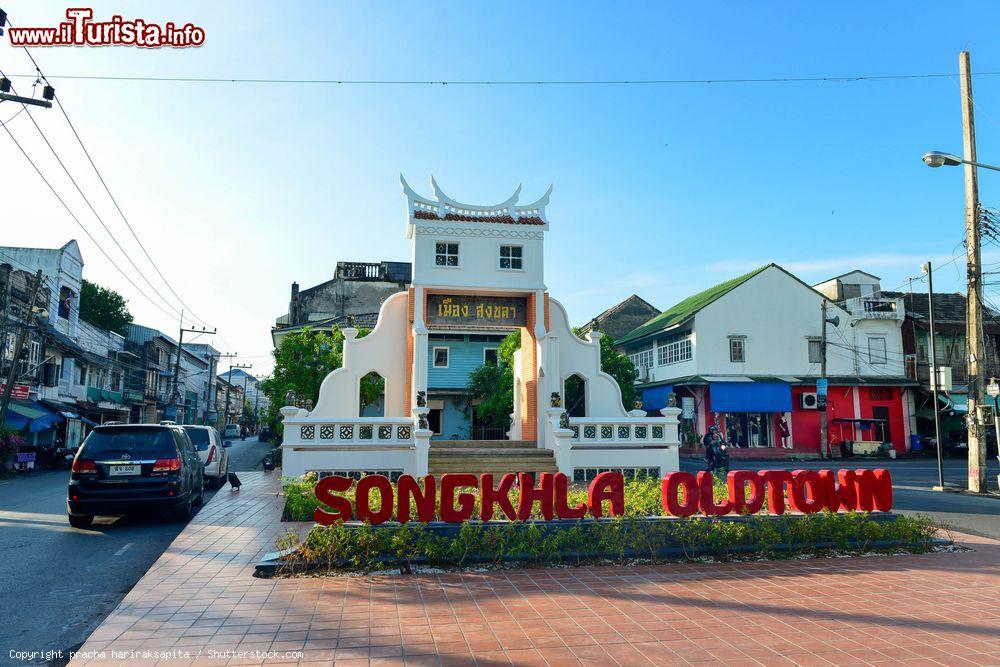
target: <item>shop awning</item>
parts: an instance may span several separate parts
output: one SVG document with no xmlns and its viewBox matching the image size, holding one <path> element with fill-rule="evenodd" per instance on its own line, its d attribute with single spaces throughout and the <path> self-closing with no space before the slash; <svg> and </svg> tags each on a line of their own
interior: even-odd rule
<svg viewBox="0 0 1000 667">
<path fill-rule="evenodd" d="M 710 403 L 712 412 L 787 412 L 792 410 L 791 389 L 790 384 L 779 382 L 711 382 L 710 387 Z"/>
<path fill-rule="evenodd" d="M 945 410 L 950 410 L 956 413 L 968 413 L 968 394 L 953 394 L 939 393 L 938 396 Z"/>
<path fill-rule="evenodd" d="M 61 415 L 30 399 L 11 399 L 4 420 L 4 424 L 21 431 L 27 427 L 31 433 L 47 430 L 64 419 Z"/>
<path fill-rule="evenodd" d="M 668 396 L 673 390 L 673 385 L 662 385 L 641 390 L 642 406 L 643 410 L 650 411 L 657 411 L 667 406 Z"/>
</svg>

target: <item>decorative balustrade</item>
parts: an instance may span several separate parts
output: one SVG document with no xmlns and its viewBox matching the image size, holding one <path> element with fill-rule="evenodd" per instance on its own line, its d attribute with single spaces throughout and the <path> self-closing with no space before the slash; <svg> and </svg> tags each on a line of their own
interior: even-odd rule
<svg viewBox="0 0 1000 667">
<path fill-rule="evenodd" d="M 297 418 L 285 418 L 285 443 L 293 443 L 297 446 L 308 445 L 402 445 L 412 446 L 415 442 L 415 424 L 412 418 L 396 418 L 364 417 L 349 419 L 337 419 L 329 420 L 305 417 Z"/>
<path fill-rule="evenodd" d="M 669 439 L 671 425 L 676 432 L 676 421 L 671 422 L 663 418 L 635 417 L 637 418 L 620 418 L 612 420 L 604 420 L 597 418 L 571 418 L 569 427 L 573 434 L 570 439 L 573 444 L 644 444 L 678 444 Z"/>
</svg>

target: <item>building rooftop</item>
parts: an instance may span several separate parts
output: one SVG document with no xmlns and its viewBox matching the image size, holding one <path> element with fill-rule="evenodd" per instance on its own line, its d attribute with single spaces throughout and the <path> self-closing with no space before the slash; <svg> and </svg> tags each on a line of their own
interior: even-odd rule
<svg viewBox="0 0 1000 667">
<path fill-rule="evenodd" d="M 461 203 L 447 196 L 432 176 L 430 185 L 434 194 L 434 199 L 421 196 L 415 192 L 401 174 L 400 179 L 404 194 L 407 198 L 409 225 L 413 225 L 415 221 L 444 221 L 531 225 L 539 225 L 544 226 L 548 224 L 545 212 L 552 190 L 551 185 L 541 198 L 529 204 L 523 205 L 518 204 L 522 186 L 517 187 L 513 194 L 506 200 L 497 204 L 484 206 Z"/>
<path fill-rule="evenodd" d="M 688 297 L 627 334 L 616 342 L 620 344 L 636 340 L 645 336 L 685 322 L 702 309 L 765 270 L 771 267 L 778 267 L 772 263 L 738 277 L 728 280 Z"/>
</svg>

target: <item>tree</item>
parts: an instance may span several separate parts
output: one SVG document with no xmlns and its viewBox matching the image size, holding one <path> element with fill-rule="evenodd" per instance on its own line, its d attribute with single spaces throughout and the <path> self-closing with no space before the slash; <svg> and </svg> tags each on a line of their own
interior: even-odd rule
<svg viewBox="0 0 1000 667">
<path fill-rule="evenodd" d="M 278 349 L 274 351 L 275 365 L 272 374 L 261 383 L 261 390 L 269 399 L 269 407 L 264 421 L 270 424 L 276 433 L 280 433 L 280 416 L 278 411 L 285 405 L 287 392 L 294 391 L 297 397 L 315 403 L 318 399 L 320 386 L 328 374 L 342 366 L 344 337 L 339 328 L 333 328 L 331 332 L 315 331 L 307 328 L 284 337 Z M 377 382 L 361 382 L 361 406 L 370 404 L 383 392 L 383 383 L 381 379 Z M 358 338 L 362 337 L 369 332 L 365 329 L 358 329 Z"/>
<path fill-rule="evenodd" d="M 128 325 L 133 322 L 133 317 L 127 307 L 127 300 L 121 295 L 112 289 L 103 287 L 84 279 L 81 288 L 79 310 L 79 315 L 81 319 L 100 328 L 118 333 L 125 336 Z"/>
<path fill-rule="evenodd" d="M 467 388 L 471 398 L 481 400 L 476 407 L 476 417 L 492 426 L 509 427 L 509 416 L 513 411 L 513 381 L 512 364 L 513 354 L 521 347 L 520 332 L 514 332 L 506 337 L 499 346 L 496 365 L 486 363 L 470 373 Z M 626 410 L 632 409 L 636 396 L 634 384 L 637 375 L 634 365 L 626 356 L 615 350 L 613 337 L 603 335 L 600 345 L 602 370 L 612 376 L 618 384 L 622 395 L 622 403 Z M 583 396 L 583 388 L 578 379 L 570 378 L 565 389 L 564 404 L 570 409 L 569 402 Z"/>
</svg>

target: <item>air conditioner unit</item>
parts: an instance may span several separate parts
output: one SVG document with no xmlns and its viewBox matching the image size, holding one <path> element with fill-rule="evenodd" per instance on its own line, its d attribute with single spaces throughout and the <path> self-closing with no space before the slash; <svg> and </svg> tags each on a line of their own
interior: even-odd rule
<svg viewBox="0 0 1000 667">
<path fill-rule="evenodd" d="M 804 410 L 816 410 L 818 407 L 818 396 L 816 392 L 806 392 L 799 395 L 800 397 L 800 408 Z"/>
<path fill-rule="evenodd" d="M 636 368 L 637 372 L 637 381 L 643 382 L 648 381 L 649 377 L 649 368 L 645 366 L 641 366 Z"/>
</svg>

